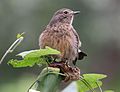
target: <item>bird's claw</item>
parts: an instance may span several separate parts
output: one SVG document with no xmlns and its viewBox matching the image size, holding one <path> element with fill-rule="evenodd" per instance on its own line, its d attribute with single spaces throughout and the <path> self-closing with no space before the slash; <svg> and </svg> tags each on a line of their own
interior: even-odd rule
<svg viewBox="0 0 120 92">
<path fill-rule="evenodd" d="M 67 64 L 63 62 L 56 62 L 52 63 L 48 66 L 53 67 L 57 68 L 55 67 L 60 68 L 61 72 L 65 74 L 66 75 L 64 79 L 64 82 L 66 82 L 74 80 L 78 80 L 80 77 L 80 69 L 78 67 L 74 67 L 70 66 Z"/>
</svg>

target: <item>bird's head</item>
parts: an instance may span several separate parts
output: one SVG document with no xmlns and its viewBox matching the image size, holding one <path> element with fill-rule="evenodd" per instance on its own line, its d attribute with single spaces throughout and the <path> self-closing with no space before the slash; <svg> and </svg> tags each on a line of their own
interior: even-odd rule
<svg viewBox="0 0 120 92">
<path fill-rule="evenodd" d="M 60 23 L 65 23 L 72 24 L 74 16 L 75 15 L 80 13 L 80 11 L 73 11 L 69 9 L 65 8 L 64 8 L 62 9 L 61 9 L 56 12 L 55 13 L 52 18 L 50 22 L 50 25 L 52 25 L 59 22 Z"/>
</svg>

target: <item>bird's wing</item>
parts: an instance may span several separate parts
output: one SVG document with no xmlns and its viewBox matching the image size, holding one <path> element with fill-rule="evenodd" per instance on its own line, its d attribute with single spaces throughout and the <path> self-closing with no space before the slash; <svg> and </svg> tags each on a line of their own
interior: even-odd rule
<svg viewBox="0 0 120 92">
<path fill-rule="evenodd" d="M 47 30 L 46 29 L 40 34 L 39 39 L 39 44 L 40 48 L 44 48 L 44 40 L 47 39 L 47 35 L 46 37 L 47 33 L 46 32 Z"/>
<path fill-rule="evenodd" d="M 39 37 L 39 45 L 41 49 L 41 41 L 43 34 L 42 32 Z"/>
<path fill-rule="evenodd" d="M 85 57 L 83 56 L 87 56 L 88 55 L 80 50 L 81 44 L 81 42 L 78 34 L 74 28 L 73 27 L 73 32 L 77 40 L 78 50 L 78 60 L 81 60 Z M 76 62 L 77 61 L 72 62 L 75 64 Z"/>
<path fill-rule="evenodd" d="M 73 27 L 73 32 L 77 40 L 77 44 L 78 50 L 81 46 L 81 42 L 78 34 L 74 28 Z"/>
</svg>

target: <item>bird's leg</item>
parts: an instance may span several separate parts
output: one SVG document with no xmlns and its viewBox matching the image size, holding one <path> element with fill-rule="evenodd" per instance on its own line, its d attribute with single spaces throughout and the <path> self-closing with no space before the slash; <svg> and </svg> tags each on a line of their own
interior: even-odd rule
<svg viewBox="0 0 120 92">
<path fill-rule="evenodd" d="M 73 80 L 78 80 L 80 77 L 80 69 L 77 67 L 73 67 L 69 65 L 69 61 L 67 60 L 65 61 L 57 62 L 53 62 L 48 65 L 51 67 L 60 68 L 61 72 L 65 74 L 67 76 L 64 78 L 64 82 L 70 81 Z"/>
<path fill-rule="evenodd" d="M 62 60 L 57 58 L 58 57 L 54 57 L 53 60 L 53 62 L 49 64 L 49 66 L 54 67 L 60 67 L 65 66 L 62 64 L 66 64 L 67 66 L 68 63 L 68 61 L 67 63 L 65 58 L 63 62 L 63 58 Z"/>
<path fill-rule="evenodd" d="M 66 69 L 63 70 L 66 75 L 65 79 L 64 80 L 65 82 L 73 80 L 78 80 L 80 77 L 80 69 L 78 67 L 74 67 L 67 65 L 66 64 Z"/>
<path fill-rule="evenodd" d="M 72 61 L 74 65 L 76 65 L 77 59 L 79 58 L 76 58 L 76 59 Z"/>
<path fill-rule="evenodd" d="M 57 58 L 54 58 L 53 61 L 53 62 L 57 62 L 56 61 Z"/>
<path fill-rule="evenodd" d="M 70 79 L 70 78 L 69 74 L 66 73 L 65 75 L 67 76 L 64 78 L 64 82 L 68 82 Z"/>
<path fill-rule="evenodd" d="M 62 64 L 62 62 L 58 62 L 54 61 L 48 65 L 51 67 L 59 68 L 62 67 L 63 62 Z"/>
</svg>

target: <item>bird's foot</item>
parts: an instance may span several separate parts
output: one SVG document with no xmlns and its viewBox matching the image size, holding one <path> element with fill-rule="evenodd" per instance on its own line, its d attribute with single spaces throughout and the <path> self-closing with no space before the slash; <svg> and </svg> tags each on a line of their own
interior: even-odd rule
<svg viewBox="0 0 120 92">
<path fill-rule="evenodd" d="M 80 79 L 80 69 L 78 67 L 74 67 L 70 66 L 68 67 L 67 67 L 66 71 L 64 73 L 67 75 L 64 80 L 65 82 L 69 81 L 78 80 Z"/>
<path fill-rule="evenodd" d="M 61 72 L 65 74 L 66 75 L 64 79 L 64 82 L 73 81 L 71 80 L 76 80 L 80 79 L 80 69 L 77 67 L 73 67 L 68 65 L 68 63 L 62 62 L 54 62 L 48 65 L 51 67 L 60 68 Z"/>
</svg>

